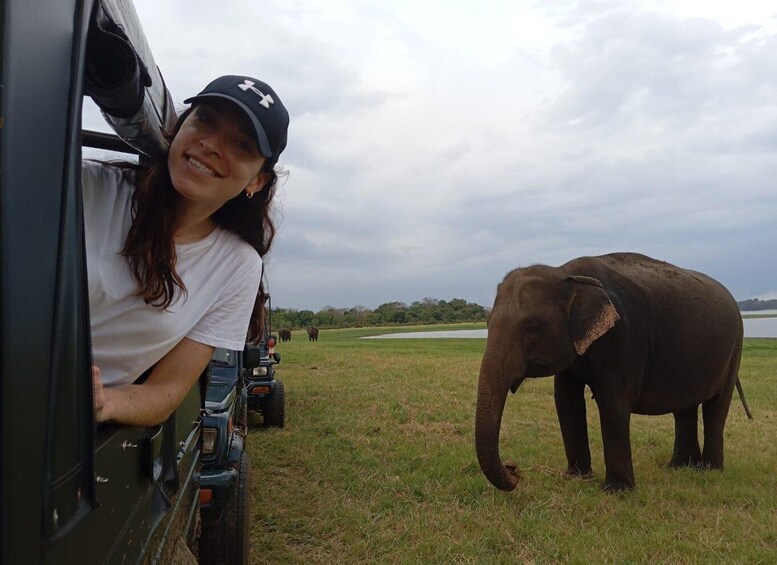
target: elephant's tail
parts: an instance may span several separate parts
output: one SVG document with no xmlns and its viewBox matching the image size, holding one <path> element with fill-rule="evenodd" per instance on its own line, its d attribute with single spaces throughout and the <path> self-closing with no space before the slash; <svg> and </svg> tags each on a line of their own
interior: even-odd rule
<svg viewBox="0 0 777 565">
<path fill-rule="evenodd" d="M 737 376 L 736 386 L 740 399 L 743 405 L 748 418 L 752 420 L 753 418 L 746 400 L 744 394 L 740 379 Z"/>
</svg>

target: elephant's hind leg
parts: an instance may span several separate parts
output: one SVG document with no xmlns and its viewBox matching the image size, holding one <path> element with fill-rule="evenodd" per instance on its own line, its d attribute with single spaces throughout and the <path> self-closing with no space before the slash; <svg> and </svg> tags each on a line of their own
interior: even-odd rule
<svg viewBox="0 0 777 565">
<path fill-rule="evenodd" d="M 698 438 L 698 405 L 691 408 L 674 413 L 675 425 L 675 435 L 674 450 L 672 458 L 668 467 L 697 466 L 701 463 L 701 453 Z"/>
<path fill-rule="evenodd" d="M 732 353 L 731 360 L 728 367 L 727 376 L 724 386 L 717 394 L 702 404 L 704 428 L 704 443 L 702 455 L 702 465 L 708 468 L 723 469 L 724 449 L 724 429 L 734 390 L 737 381 L 741 356 L 742 341 L 741 336 Z"/>
<path fill-rule="evenodd" d="M 704 428 L 704 445 L 701 460 L 703 467 L 715 469 L 723 469 L 723 446 L 724 442 L 723 435 L 724 428 L 733 393 L 733 387 L 728 387 L 702 405 Z"/>
</svg>

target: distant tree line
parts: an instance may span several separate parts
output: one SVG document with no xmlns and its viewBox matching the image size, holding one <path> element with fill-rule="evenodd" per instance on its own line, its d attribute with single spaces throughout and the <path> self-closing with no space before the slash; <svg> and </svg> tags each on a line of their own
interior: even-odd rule
<svg viewBox="0 0 777 565">
<path fill-rule="evenodd" d="M 311 325 L 321 328 L 340 328 L 401 325 L 419 325 L 462 322 L 481 322 L 487 319 L 489 308 L 457 298 L 448 301 L 431 298 L 425 298 L 408 305 L 402 302 L 391 302 L 382 304 L 373 310 L 359 305 L 349 308 L 335 308 L 328 305 L 319 311 L 276 308 L 272 309 L 272 320 L 273 332 L 279 328 L 300 329 Z"/>
<path fill-rule="evenodd" d="M 760 300 L 757 298 L 737 302 L 741 311 L 755 311 L 764 310 L 777 309 L 777 299 L 765 300 Z"/>
<path fill-rule="evenodd" d="M 402 325 L 423 325 L 443 323 L 470 322 L 482 322 L 486 320 L 490 309 L 480 305 L 457 298 L 448 301 L 431 298 L 426 298 L 409 304 L 401 302 L 390 302 L 382 304 L 373 310 L 359 305 L 349 308 L 338 308 L 327 306 L 318 311 L 276 308 L 272 311 L 273 332 L 282 327 L 292 329 L 301 329 L 311 325 L 322 328 L 339 328 Z M 777 299 L 765 300 L 755 298 L 737 302 L 741 311 L 752 311 L 777 309 Z"/>
</svg>

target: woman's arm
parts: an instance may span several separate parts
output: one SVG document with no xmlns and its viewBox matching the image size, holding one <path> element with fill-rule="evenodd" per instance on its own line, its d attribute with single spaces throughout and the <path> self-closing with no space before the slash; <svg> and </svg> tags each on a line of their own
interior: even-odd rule
<svg viewBox="0 0 777 565">
<path fill-rule="evenodd" d="M 214 347 L 185 338 L 157 363 L 148 379 L 143 384 L 103 388 L 99 378 L 99 369 L 92 370 L 95 382 L 96 416 L 98 422 L 110 421 L 133 426 L 152 426 L 162 423 L 175 411 L 208 364 L 214 350 Z"/>
</svg>

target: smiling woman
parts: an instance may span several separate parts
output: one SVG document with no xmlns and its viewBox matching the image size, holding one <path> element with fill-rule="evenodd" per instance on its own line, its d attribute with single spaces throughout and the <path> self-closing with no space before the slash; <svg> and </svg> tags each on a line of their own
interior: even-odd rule
<svg viewBox="0 0 777 565">
<path fill-rule="evenodd" d="M 262 258 L 270 247 L 276 231 L 270 214 L 277 178 L 275 165 L 286 144 L 289 115 L 277 94 L 268 84 L 245 76 L 224 76 L 213 81 L 199 94 L 185 101 L 193 105 L 181 115 L 170 133 L 170 151 L 151 163 L 129 164 L 83 163 L 83 185 L 97 413 L 98 420 L 145 426 L 161 423 L 172 413 L 205 368 L 215 347 L 242 351 L 246 342 L 258 338 L 263 314 L 264 292 L 261 284 Z"/>
<path fill-rule="evenodd" d="M 189 222 L 185 219 L 191 217 L 195 222 L 202 217 L 206 218 L 199 231 L 212 231 L 213 221 L 210 216 L 229 200 L 244 192 L 249 199 L 270 180 L 271 174 L 264 169 L 266 159 L 261 153 L 250 123 L 240 108 L 224 100 L 215 99 L 211 101 L 203 101 L 190 111 L 172 142 L 168 159 L 168 167 L 172 183 L 176 190 L 183 198 L 179 204 L 180 228 L 187 229 Z M 176 232 L 176 240 L 186 239 L 189 234 Z"/>
</svg>

